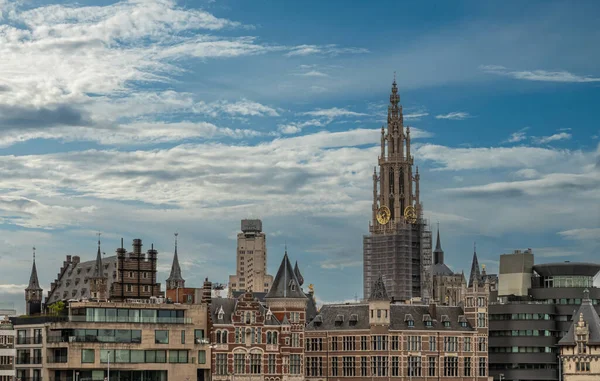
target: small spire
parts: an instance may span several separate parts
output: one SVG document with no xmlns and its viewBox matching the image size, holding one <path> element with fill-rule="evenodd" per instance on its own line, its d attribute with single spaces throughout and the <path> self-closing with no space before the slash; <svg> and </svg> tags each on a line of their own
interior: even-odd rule
<svg viewBox="0 0 600 381">
<path fill-rule="evenodd" d="M 394 71 L 394 82 L 393 82 L 395 85 L 396 81 L 396 71 Z"/>
<path fill-rule="evenodd" d="M 37 248 L 33 247 L 33 261 L 28 288 L 27 286 L 26 291 L 33 290 L 41 290 L 41 288 L 39 284 L 35 259 L 36 253 L 35 254 L 36 249 Z"/>
<path fill-rule="evenodd" d="M 177 232 L 173 234 L 175 238 L 174 249 L 174 254 L 171 271 L 169 277 L 166 279 L 168 288 L 176 288 L 180 285 L 184 288 L 184 279 L 182 278 L 180 265 L 178 259 L 178 234 Z"/>
<path fill-rule="evenodd" d="M 98 239 L 98 243 L 97 256 L 94 270 L 93 277 L 99 278 L 104 276 L 104 273 L 102 265 L 101 243 L 100 239 L 101 233 L 99 232 L 97 233 Z"/>
<path fill-rule="evenodd" d="M 410 127 L 408 126 L 407 125 L 406 130 L 407 138 L 409 134 L 410 136 Z"/>
</svg>

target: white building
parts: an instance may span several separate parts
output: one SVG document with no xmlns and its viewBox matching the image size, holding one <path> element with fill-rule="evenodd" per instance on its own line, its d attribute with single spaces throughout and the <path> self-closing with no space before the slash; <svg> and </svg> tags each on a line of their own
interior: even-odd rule
<svg viewBox="0 0 600 381">
<path fill-rule="evenodd" d="M 15 376 L 15 370 L 14 368 L 16 351 L 15 346 L 15 332 L 9 317 L 14 316 L 17 312 L 14 310 L 8 310 L 0 309 L 0 381 L 13 381 Z"/>
</svg>

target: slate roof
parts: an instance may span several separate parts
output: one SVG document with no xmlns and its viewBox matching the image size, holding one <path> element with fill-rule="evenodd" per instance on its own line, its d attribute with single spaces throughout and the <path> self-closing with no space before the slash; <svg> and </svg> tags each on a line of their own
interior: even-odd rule
<svg viewBox="0 0 600 381">
<path fill-rule="evenodd" d="M 471 270 L 468 285 L 469 288 L 473 287 L 472 286 L 476 280 L 478 285 L 483 285 L 480 269 L 476 252 L 474 251 L 472 262 Z"/>
<path fill-rule="evenodd" d="M 55 282 L 56 284 L 55 289 L 50 291 L 46 299 L 46 303 L 52 303 L 63 300 L 90 298 L 90 287 L 89 278 L 93 277 L 97 259 L 88 261 L 75 264 L 71 261 L 66 268 Z M 107 278 L 107 290 L 110 291 L 112 283 L 117 280 L 117 256 L 105 257 L 102 261 L 102 265 L 104 274 Z"/>
<path fill-rule="evenodd" d="M 466 321 L 462 308 L 451 306 L 436 306 L 436 316 L 431 316 L 429 306 L 424 305 L 390 304 L 390 330 L 413 330 L 456 331 L 470 332 L 476 330 L 467 323 L 466 327 L 460 326 L 460 321 Z M 369 304 L 333 304 L 331 305 L 324 305 L 315 319 L 309 323 L 305 330 L 310 331 L 366 330 L 370 328 L 369 321 Z M 441 321 L 444 315 L 450 323 L 450 327 L 445 327 Z M 414 327 L 409 327 L 406 320 L 407 316 L 412 318 L 414 323 Z M 425 320 L 432 320 L 432 327 L 426 327 L 425 325 Z M 352 322 L 351 320 L 352 315 L 356 315 L 358 321 Z M 339 316 L 343 317 L 340 322 Z"/>
<path fill-rule="evenodd" d="M 215 298 L 211 300 L 210 308 L 210 312 L 213 324 L 222 324 L 229 325 L 233 324 L 232 317 L 235 312 L 237 308 L 238 302 L 237 304 L 238 298 Z M 270 320 L 265 320 L 265 325 L 271 326 L 276 325 L 280 325 L 280 323 L 273 314 Z M 266 317 L 268 309 L 264 304 L 259 302 L 260 304 L 260 313 Z M 223 309 L 223 319 L 221 320 L 218 319 L 218 313 L 221 308 Z"/>
<path fill-rule="evenodd" d="M 294 269 L 294 273 L 296 276 L 299 282 L 299 284 L 301 287 L 304 283 L 304 279 L 301 274 L 298 264 L 298 262 L 296 261 Z"/>
<path fill-rule="evenodd" d="M 305 292 L 305 296 L 309 299 L 306 306 L 306 321 L 310 321 L 316 316 L 318 311 L 315 300 L 310 294 L 306 293 Z M 252 292 L 253 296 L 261 302 L 265 303 L 265 297 L 267 293 L 263 292 Z M 242 291 L 233 291 L 232 294 L 233 298 L 238 298 L 246 292 Z"/>
<path fill-rule="evenodd" d="M 41 290 L 41 287 L 40 287 L 38 278 L 36 265 L 35 261 L 35 257 L 34 256 L 33 262 L 32 269 L 28 286 L 25 291 L 32 290 Z"/>
<path fill-rule="evenodd" d="M 573 316 L 573 321 L 567 333 L 558 343 L 558 345 L 575 345 L 575 329 L 580 318 L 581 315 L 586 323 L 589 329 L 589 338 L 588 343 L 592 345 L 600 345 L 600 318 L 594 307 L 590 298 L 589 297 L 589 292 L 586 288 L 584 292 L 584 297 L 580 306 L 576 313 Z"/>
<path fill-rule="evenodd" d="M 174 254 L 171 271 L 169 276 L 166 280 L 167 282 L 176 281 L 183 281 L 183 278 L 182 278 L 180 265 L 178 260 L 177 243 L 175 243 L 175 247 Z"/>
<path fill-rule="evenodd" d="M 448 276 L 454 275 L 454 273 L 448 268 L 446 264 L 442 263 L 437 263 L 432 266 L 432 269 L 433 275 L 437 275 Z"/>
<path fill-rule="evenodd" d="M 300 283 L 293 270 L 286 251 L 283 258 L 279 269 L 271 287 L 265 298 L 301 298 L 305 300 L 306 296 L 300 287 Z"/>
</svg>

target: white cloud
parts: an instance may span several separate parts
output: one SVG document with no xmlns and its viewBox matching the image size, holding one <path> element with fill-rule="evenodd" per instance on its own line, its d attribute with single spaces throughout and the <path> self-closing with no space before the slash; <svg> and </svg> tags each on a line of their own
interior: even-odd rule
<svg viewBox="0 0 600 381">
<path fill-rule="evenodd" d="M 227 114 L 233 116 L 259 116 L 263 117 L 267 116 L 274 117 L 279 116 L 277 110 L 271 107 L 263 105 L 257 102 L 252 101 L 245 99 L 235 102 L 231 102 L 224 100 L 207 103 L 202 101 L 194 105 L 192 109 L 196 112 L 206 114 L 212 117 L 216 117 L 222 114 Z"/>
<path fill-rule="evenodd" d="M 416 113 L 412 113 L 404 114 L 403 116 L 405 120 L 420 120 L 421 118 L 429 115 L 429 113 L 425 112 L 414 112 Z"/>
<path fill-rule="evenodd" d="M 352 111 L 342 108 L 333 107 L 328 109 L 320 109 L 308 112 L 304 112 L 303 115 L 307 115 L 317 117 L 325 117 L 330 119 L 342 117 L 355 116 L 353 117 L 362 116 L 366 116 L 367 114 Z"/>
<path fill-rule="evenodd" d="M 506 76 L 516 79 L 535 81 L 555 82 L 572 83 L 579 83 L 600 82 L 600 78 L 576 75 L 567 71 L 549 71 L 543 70 L 519 71 L 507 69 L 506 67 L 494 65 L 482 65 L 479 69 L 487 73 Z"/>
<path fill-rule="evenodd" d="M 333 56 L 341 54 L 363 54 L 369 52 L 366 48 L 356 48 L 352 47 L 348 48 L 340 47 L 334 44 L 320 46 L 318 45 L 300 45 L 293 48 L 285 55 L 289 57 L 297 56 L 320 55 L 328 55 Z"/>
<path fill-rule="evenodd" d="M 306 127 L 312 126 L 321 127 L 325 126 L 327 123 L 323 121 L 316 119 L 311 119 L 311 120 L 300 122 L 284 124 L 279 125 L 278 128 L 279 131 L 284 134 L 295 134 L 300 132 Z"/>
<path fill-rule="evenodd" d="M 315 70 L 311 70 L 306 72 L 297 74 L 295 74 L 299 76 L 312 77 L 329 77 L 329 75 L 320 71 Z"/>
<path fill-rule="evenodd" d="M 29 285 L 25 284 L 0 284 L 0 294 L 21 294 L 25 291 L 23 290 Z"/>
<path fill-rule="evenodd" d="M 534 141 L 539 144 L 546 144 L 551 142 L 570 139 L 573 136 L 569 133 L 563 132 L 555 134 L 552 135 L 536 138 L 534 138 Z"/>
<path fill-rule="evenodd" d="M 530 127 L 525 127 L 516 132 L 512 133 L 509 138 L 504 142 L 507 143 L 515 143 L 520 142 L 526 139 L 527 137 L 526 132 L 529 128 Z"/>
<path fill-rule="evenodd" d="M 462 120 L 472 117 L 466 112 L 451 112 L 447 114 L 444 114 L 436 115 L 436 119 L 460 120 Z"/>
<path fill-rule="evenodd" d="M 600 228 L 581 228 L 577 229 L 572 229 L 559 232 L 558 234 L 564 238 L 575 240 L 600 240 Z"/>
<path fill-rule="evenodd" d="M 536 178 L 540 176 L 540 173 L 534 169 L 530 168 L 525 168 L 515 172 L 515 175 L 522 178 L 531 179 Z"/>
</svg>

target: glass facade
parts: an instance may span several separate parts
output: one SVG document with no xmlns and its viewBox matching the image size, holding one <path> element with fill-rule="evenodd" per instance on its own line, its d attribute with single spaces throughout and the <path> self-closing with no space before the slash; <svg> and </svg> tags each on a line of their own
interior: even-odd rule
<svg viewBox="0 0 600 381">
<path fill-rule="evenodd" d="M 589 288 L 593 287 L 593 277 L 587 276 L 549 276 L 547 277 L 543 277 L 543 282 L 544 288 L 566 288 L 570 287 L 583 288 Z"/>
<path fill-rule="evenodd" d="M 134 323 L 149 323 L 172 324 L 187 324 L 191 323 L 191 319 L 184 317 L 184 310 L 141 309 L 127 309 L 105 308 L 91 308 L 85 308 L 85 316 L 81 315 L 74 315 L 70 317 L 72 321 L 99 322 Z"/>
</svg>

